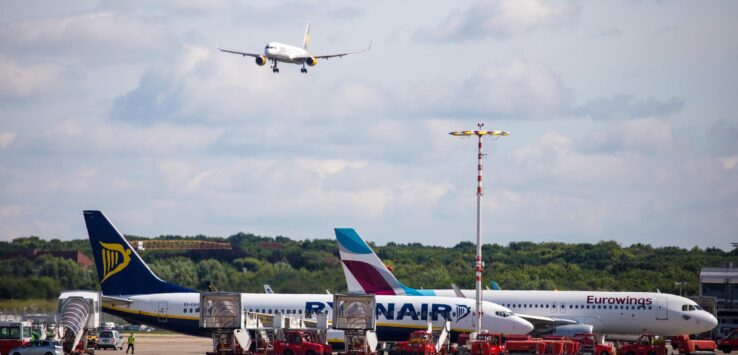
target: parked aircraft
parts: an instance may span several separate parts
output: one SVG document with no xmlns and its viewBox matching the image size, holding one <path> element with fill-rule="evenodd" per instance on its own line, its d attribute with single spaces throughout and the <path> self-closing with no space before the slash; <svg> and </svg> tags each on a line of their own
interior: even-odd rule
<svg viewBox="0 0 738 355">
<path fill-rule="evenodd" d="M 717 325 L 717 319 L 711 314 L 703 310 L 693 301 L 683 297 L 662 293 L 638 292 L 501 290 L 483 292 L 483 299 L 511 309 L 520 317 L 530 321 L 537 327 L 533 332 L 566 335 L 584 332 L 617 336 L 650 333 L 667 336 L 702 333 L 714 329 Z M 417 290 L 406 286 L 396 279 L 365 241 L 352 228 L 336 228 L 335 232 L 349 292 L 373 293 L 379 295 L 406 295 L 475 297 L 475 290 L 444 289 L 430 290 Z"/>
<path fill-rule="evenodd" d="M 255 58 L 255 63 L 260 66 L 264 65 L 268 62 L 272 62 L 271 66 L 273 73 L 280 73 L 276 63 L 281 62 L 302 65 L 301 72 L 307 73 L 306 65 L 313 67 L 318 64 L 318 59 L 327 59 L 365 52 L 371 49 L 371 41 L 367 48 L 359 51 L 317 55 L 312 54 L 307 50 L 310 42 L 310 25 L 308 24 L 306 30 L 302 47 L 293 46 L 277 42 L 269 42 L 265 47 L 263 53 L 253 53 L 217 48 L 223 52 L 236 54 Z"/>
<path fill-rule="evenodd" d="M 103 295 L 103 311 L 130 321 L 191 335 L 209 336 L 209 332 L 199 328 L 200 294 L 196 291 L 164 281 L 155 275 L 142 260 L 135 250 L 101 211 L 83 211 Z M 451 323 L 451 336 L 474 329 L 471 311 L 474 301 L 449 297 L 376 296 L 377 337 L 381 341 L 406 340 L 410 332 L 417 329 L 426 329 L 429 319 L 434 322 L 434 327 L 441 327 L 447 318 Z M 259 313 L 269 316 L 277 314 L 316 320 L 318 313 L 329 313 L 332 306 L 333 296 L 329 294 L 274 294 L 242 293 L 241 300 L 243 311 Z M 527 333 L 534 328 L 530 323 L 512 314 L 509 309 L 490 303 L 484 303 L 483 327 L 497 332 L 510 333 Z"/>
</svg>

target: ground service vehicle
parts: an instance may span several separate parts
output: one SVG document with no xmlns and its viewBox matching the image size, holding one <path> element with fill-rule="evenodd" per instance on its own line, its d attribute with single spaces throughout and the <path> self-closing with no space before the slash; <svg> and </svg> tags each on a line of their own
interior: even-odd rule
<svg viewBox="0 0 738 355">
<path fill-rule="evenodd" d="M 651 334 L 645 334 L 640 336 L 636 343 L 621 346 L 618 352 L 619 354 L 628 355 L 666 355 L 666 347 L 664 343 L 661 339 L 657 339 L 655 335 Z"/>
<path fill-rule="evenodd" d="M 409 341 L 396 342 L 393 353 L 401 355 L 431 355 L 436 354 L 436 348 L 431 336 L 426 330 L 418 330 L 411 333 Z"/>
<path fill-rule="evenodd" d="M 496 355 L 505 353 L 505 340 L 501 334 L 485 333 L 479 333 L 475 340 L 468 342 L 470 343 L 468 347 L 471 351 L 471 355 Z"/>
<path fill-rule="evenodd" d="M 332 349 L 330 345 L 321 343 L 311 334 L 308 332 L 300 330 L 290 330 L 285 332 L 285 340 L 275 339 L 273 346 L 273 351 L 275 355 L 329 355 L 332 353 Z"/>
<path fill-rule="evenodd" d="M 97 335 L 93 334 L 89 334 L 87 337 L 87 347 L 91 348 L 95 348 L 97 347 L 98 339 Z"/>
<path fill-rule="evenodd" d="M 0 354 L 4 355 L 8 354 L 11 349 L 30 343 L 32 339 L 32 326 L 31 322 L 10 322 L 4 321 L 0 323 Z"/>
<path fill-rule="evenodd" d="M 99 332 L 99 334 L 96 349 L 111 349 L 115 350 L 119 349 L 123 349 L 123 342 L 121 337 L 118 331 L 112 330 L 103 330 Z"/>
<path fill-rule="evenodd" d="M 590 333 L 580 333 L 582 334 L 577 334 L 571 339 L 574 341 L 579 343 L 579 348 L 578 353 L 584 355 L 607 355 L 614 354 L 614 350 L 612 345 L 604 344 L 598 344 L 597 339 L 595 335 Z"/>
<path fill-rule="evenodd" d="M 726 353 L 731 352 L 733 350 L 738 349 L 738 328 L 730 333 L 724 338 L 717 340 L 716 344 L 718 349 Z"/>
<path fill-rule="evenodd" d="M 8 353 L 10 355 L 64 355 L 63 350 L 61 345 L 59 342 L 52 340 L 36 340 L 10 350 Z"/>
<path fill-rule="evenodd" d="M 714 353 L 717 347 L 715 341 L 709 340 L 696 340 L 690 339 L 688 335 L 683 335 L 679 336 L 675 336 L 671 337 L 671 344 L 674 350 L 678 350 L 679 353 L 683 354 L 710 353 Z"/>
<path fill-rule="evenodd" d="M 532 338 L 527 335 L 507 335 L 506 337 L 505 348 L 507 353 L 527 353 L 541 355 L 545 353 L 547 346 L 543 339 L 537 338 Z"/>
</svg>

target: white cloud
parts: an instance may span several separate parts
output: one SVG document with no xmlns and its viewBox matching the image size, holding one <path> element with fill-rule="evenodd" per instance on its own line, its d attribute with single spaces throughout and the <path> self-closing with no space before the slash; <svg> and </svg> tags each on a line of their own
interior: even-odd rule
<svg viewBox="0 0 738 355">
<path fill-rule="evenodd" d="M 560 76 L 551 69 L 541 64 L 523 60 L 512 60 L 504 63 L 490 62 L 462 81 L 454 83 L 416 85 L 417 89 L 407 100 L 402 100 L 403 106 L 409 104 L 412 110 L 424 115 L 441 116 L 489 116 L 515 118 L 530 118 L 545 117 L 549 119 L 560 116 L 568 110 L 569 94 Z"/>
<path fill-rule="evenodd" d="M 3 56 L 0 56 L 0 97 L 24 97 L 46 91 L 50 86 L 54 86 L 59 78 L 62 71 L 58 65 L 52 64 L 42 64 L 20 65 Z"/>
<path fill-rule="evenodd" d="M 364 161 L 348 161 L 333 159 L 326 160 L 314 159 L 298 159 L 295 164 L 301 168 L 313 172 L 322 178 L 339 173 L 347 169 L 360 169 L 367 166 L 368 162 Z"/>
<path fill-rule="evenodd" d="M 719 161 L 722 165 L 723 169 L 728 170 L 732 170 L 738 166 L 738 155 L 734 156 L 719 159 Z"/>
<path fill-rule="evenodd" d="M 482 69 L 461 85 L 455 105 L 462 111 L 468 110 L 479 114 L 494 113 L 505 115 L 526 115 L 558 112 L 566 102 L 566 91 L 560 77 L 550 69 L 543 65 L 525 61 L 517 60 L 501 65 L 491 65 Z"/>
<path fill-rule="evenodd" d="M 672 122 L 666 119 L 660 118 L 645 118 L 626 121 L 610 125 L 605 128 L 593 132 L 587 139 L 584 144 L 585 149 L 597 151 L 624 152 L 622 151 L 653 152 L 659 152 L 670 151 L 674 149 L 675 142 L 674 142 Z"/>
<path fill-rule="evenodd" d="M 13 141 L 17 135 L 16 133 L 12 132 L 0 132 L 0 148 L 5 148 L 9 146 Z"/>
<path fill-rule="evenodd" d="M 180 154 L 184 152 L 198 152 L 214 144 L 222 134 L 223 128 L 195 125 L 174 125 L 170 123 L 157 123 L 144 128 L 126 123 L 113 121 L 92 121 L 71 119 L 61 121 L 40 133 L 41 137 L 46 144 L 68 152 L 109 153 L 121 154 L 126 153 L 134 153 L 146 155 L 161 155 Z"/>
<path fill-rule="evenodd" d="M 537 30 L 550 29 L 574 25 L 578 22 L 579 8 L 575 2 L 565 2 L 545 0 L 500 0 L 479 2 L 462 11 L 456 11 L 439 23 L 436 27 L 419 31 L 415 35 L 415 39 L 430 41 L 446 41 L 469 40 L 488 37 L 495 38 L 507 38 L 528 33 Z"/>
<path fill-rule="evenodd" d="M 21 51 L 24 55 L 33 54 L 40 55 L 53 52 L 55 58 L 62 57 L 66 58 L 71 57 L 83 62 L 99 65 L 101 58 L 105 58 L 105 63 L 136 60 L 141 60 L 140 55 L 171 49 L 167 44 L 162 29 L 153 22 L 143 22 L 123 14 L 110 11 L 88 12 L 56 17 L 33 18 L 5 23 L 0 28 L 0 42 L 11 48 Z"/>
</svg>

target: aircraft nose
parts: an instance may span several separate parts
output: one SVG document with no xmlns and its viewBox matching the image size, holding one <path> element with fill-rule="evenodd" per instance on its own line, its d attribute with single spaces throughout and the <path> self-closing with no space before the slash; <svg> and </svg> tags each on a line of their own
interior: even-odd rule
<svg viewBox="0 0 738 355">
<path fill-rule="evenodd" d="M 515 327 L 517 328 L 517 331 L 512 333 L 513 334 L 527 334 L 531 332 L 534 328 L 534 326 L 528 321 L 524 319 L 517 316 L 513 317 L 516 318 L 516 323 Z"/>
<path fill-rule="evenodd" d="M 703 312 L 707 315 L 705 323 L 710 326 L 708 330 L 711 330 L 717 327 L 718 323 L 718 322 L 717 318 L 713 315 L 707 312 Z"/>
</svg>

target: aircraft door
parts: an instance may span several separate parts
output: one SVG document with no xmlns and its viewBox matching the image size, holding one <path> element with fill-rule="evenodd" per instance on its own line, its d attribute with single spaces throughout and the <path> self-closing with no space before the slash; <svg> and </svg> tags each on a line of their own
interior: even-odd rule
<svg viewBox="0 0 738 355">
<path fill-rule="evenodd" d="M 557 311 L 557 306 L 558 306 L 557 302 L 552 302 L 551 305 L 550 310 L 552 313 L 556 313 Z"/>
<path fill-rule="evenodd" d="M 656 319 L 659 320 L 668 320 L 668 300 L 666 297 L 660 296 L 656 297 L 657 301 L 657 305 L 656 309 L 657 309 Z"/>
<path fill-rule="evenodd" d="M 168 309 L 168 303 L 165 301 L 163 301 L 158 303 L 157 314 L 158 321 L 161 323 L 166 323 L 167 321 Z"/>
<path fill-rule="evenodd" d="M 560 305 L 560 313 L 566 313 L 566 305 L 563 301 Z"/>
</svg>

